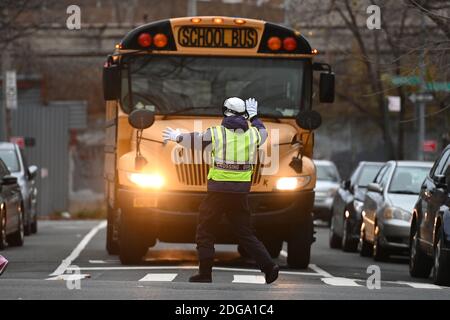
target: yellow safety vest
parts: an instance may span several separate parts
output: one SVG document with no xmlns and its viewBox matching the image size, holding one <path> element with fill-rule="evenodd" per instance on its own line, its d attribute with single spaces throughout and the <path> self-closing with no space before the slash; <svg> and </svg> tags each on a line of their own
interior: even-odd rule
<svg viewBox="0 0 450 320">
<path fill-rule="evenodd" d="M 257 128 L 251 127 L 245 132 L 238 130 L 231 130 L 221 126 L 210 127 L 212 139 L 212 145 L 211 156 L 212 162 L 208 174 L 208 179 L 216 181 L 224 181 L 247 182 L 251 181 L 252 173 L 256 158 L 257 147 L 261 141 L 261 137 Z"/>
</svg>

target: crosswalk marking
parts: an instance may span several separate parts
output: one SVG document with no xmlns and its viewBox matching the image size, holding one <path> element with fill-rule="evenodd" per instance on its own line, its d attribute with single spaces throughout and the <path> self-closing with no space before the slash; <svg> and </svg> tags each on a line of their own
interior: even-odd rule
<svg viewBox="0 0 450 320">
<path fill-rule="evenodd" d="M 423 289 L 442 289 L 441 287 L 433 284 L 424 283 L 406 282 L 398 281 L 394 283 L 407 285 L 414 288 Z"/>
<path fill-rule="evenodd" d="M 179 274 L 175 273 L 148 273 L 148 274 L 139 280 L 140 281 L 144 281 L 163 282 L 170 282 L 174 280 L 177 276 Z"/>
<path fill-rule="evenodd" d="M 264 284 L 265 282 L 265 280 L 264 276 L 246 275 L 233 275 L 233 283 L 240 283 L 259 284 Z"/>
<path fill-rule="evenodd" d="M 338 277 L 328 277 L 320 279 L 326 284 L 334 286 L 350 286 L 359 287 L 362 285 L 357 284 L 355 280 L 346 278 Z"/>
</svg>

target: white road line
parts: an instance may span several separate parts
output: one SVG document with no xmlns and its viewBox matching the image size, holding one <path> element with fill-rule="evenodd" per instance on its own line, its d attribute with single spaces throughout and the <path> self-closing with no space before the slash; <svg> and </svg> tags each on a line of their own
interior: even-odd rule
<svg viewBox="0 0 450 320">
<path fill-rule="evenodd" d="M 120 260 L 89 260 L 89 263 L 92 264 L 109 264 L 111 263 L 115 264 L 119 264 L 120 262 Z"/>
<path fill-rule="evenodd" d="M 129 266 L 107 267 L 69 267 L 65 270 L 70 271 L 76 270 L 91 271 L 112 271 L 135 270 L 196 270 L 199 268 L 196 266 Z M 217 271 L 240 272 L 251 272 L 260 273 L 261 271 L 257 269 L 244 269 L 236 268 L 218 267 L 214 267 L 213 270 Z M 314 276 L 324 276 L 318 273 L 308 272 L 284 271 L 280 271 L 279 274 L 293 275 Z"/>
<path fill-rule="evenodd" d="M 265 280 L 264 276 L 244 275 L 233 275 L 233 283 L 237 283 L 256 284 L 265 284 Z"/>
<path fill-rule="evenodd" d="M 328 278 L 328 277 L 332 278 L 333 276 L 331 274 L 320 268 L 316 265 L 315 264 L 311 264 L 310 263 L 309 268 L 313 270 L 318 274 L 324 277 Z"/>
<path fill-rule="evenodd" d="M 79 255 L 82 251 L 96 234 L 98 231 L 106 227 L 107 223 L 106 221 L 102 221 L 96 226 L 91 229 L 87 235 L 83 238 L 66 259 L 62 260 L 61 264 L 57 267 L 57 269 L 49 276 L 58 276 L 63 274 L 72 263 Z"/>
<path fill-rule="evenodd" d="M 320 279 L 326 284 L 334 286 L 347 286 L 360 287 L 362 286 L 358 284 L 352 279 L 337 277 L 326 277 Z"/>
<path fill-rule="evenodd" d="M 320 268 L 316 265 L 314 264 L 310 264 L 308 267 L 316 272 L 314 275 L 319 276 L 328 277 L 333 277 L 333 276 L 324 270 Z M 285 250 L 281 250 L 280 253 L 283 257 L 287 257 L 287 253 Z M 313 275 L 313 274 L 312 273 L 308 273 L 309 275 Z"/>
<path fill-rule="evenodd" d="M 424 289 L 442 289 L 442 287 L 433 284 L 423 283 L 407 282 L 400 281 L 390 282 L 400 284 L 407 285 L 413 288 Z"/>
<path fill-rule="evenodd" d="M 139 280 L 140 281 L 161 282 L 170 282 L 174 280 L 178 274 L 176 273 L 150 273 L 148 274 Z"/>
<path fill-rule="evenodd" d="M 45 280 L 54 280 L 71 281 L 81 280 L 83 279 L 90 278 L 90 275 L 88 274 L 63 274 L 61 275 L 60 275 L 48 278 Z"/>
</svg>

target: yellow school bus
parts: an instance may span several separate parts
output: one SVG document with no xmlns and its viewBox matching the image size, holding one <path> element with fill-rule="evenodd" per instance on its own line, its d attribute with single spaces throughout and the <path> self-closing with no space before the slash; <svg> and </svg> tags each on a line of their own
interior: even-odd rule
<svg viewBox="0 0 450 320">
<path fill-rule="evenodd" d="M 241 18 L 200 16 L 163 20 L 143 25 L 129 32 L 106 60 L 103 71 L 104 95 L 106 102 L 105 185 L 108 221 L 106 246 L 109 254 L 118 254 L 123 265 L 139 263 L 157 241 L 173 243 L 194 243 L 199 203 L 205 198 L 209 164 L 208 153 L 185 147 L 172 142 L 164 142 L 161 133 L 165 127 L 178 128 L 184 132 L 202 132 L 221 123 L 223 102 L 227 97 L 254 98 L 258 101 L 258 115 L 265 125 L 270 136 L 258 151 L 258 161 L 253 167 L 252 186 L 249 200 L 255 232 L 273 257 L 278 257 L 282 248 L 283 242 L 287 242 L 287 262 L 290 267 L 306 269 L 310 258 L 310 247 L 314 240 L 312 216 L 316 175 L 312 160 L 314 140 L 313 130 L 320 125 L 320 115 L 312 110 L 313 82 L 313 71 L 320 71 L 319 97 L 321 102 L 332 102 L 334 98 L 334 76 L 328 64 L 312 62 L 318 51 L 312 48 L 301 32 L 268 22 Z M 216 243 L 236 243 L 236 239 L 227 221 L 218 221 Z M 239 253 L 246 255 L 244 250 L 238 246 Z"/>
</svg>

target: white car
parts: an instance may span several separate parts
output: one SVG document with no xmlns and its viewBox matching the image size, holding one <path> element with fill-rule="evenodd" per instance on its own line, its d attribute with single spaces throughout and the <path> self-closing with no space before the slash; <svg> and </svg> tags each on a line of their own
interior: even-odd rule
<svg viewBox="0 0 450 320">
<path fill-rule="evenodd" d="M 315 219 L 319 219 L 327 221 L 329 223 L 331 219 L 332 210 L 334 197 L 338 188 L 339 188 L 341 181 L 339 173 L 336 166 L 332 161 L 324 160 L 313 160 L 316 167 L 316 176 L 317 178 L 315 192 L 315 198 L 313 212 Z"/>
</svg>

